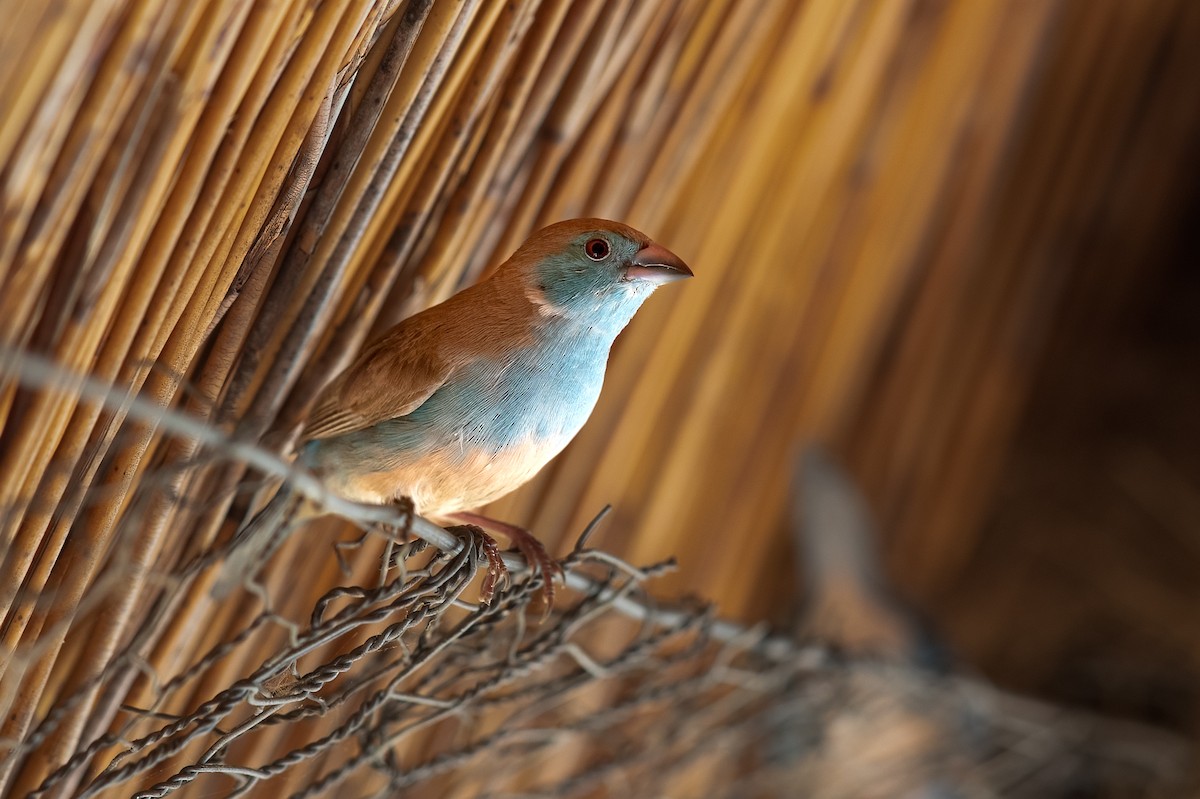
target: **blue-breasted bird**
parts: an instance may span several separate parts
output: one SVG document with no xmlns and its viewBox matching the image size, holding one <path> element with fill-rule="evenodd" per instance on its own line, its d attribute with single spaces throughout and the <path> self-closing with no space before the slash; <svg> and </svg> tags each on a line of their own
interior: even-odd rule
<svg viewBox="0 0 1200 799">
<path fill-rule="evenodd" d="M 625 224 L 599 219 L 578 219 L 556 223 L 535 233 L 487 279 L 396 325 L 373 343 L 320 393 L 299 437 L 298 462 L 322 478 L 331 491 L 354 501 L 383 504 L 408 497 L 417 513 L 439 522 L 470 522 L 505 534 L 544 574 L 548 602 L 552 597 L 552 562 L 528 531 L 468 513 L 526 483 L 580 431 L 599 396 L 612 343 L 657 286 L 693 275 L 682 259 Z M 286 515 L 317 516 L 322 509 L 302 503 L 285 488 L 235 536 L 239 579 L 258 567 L 278 542 L 277 532 Z"/>
</svg>

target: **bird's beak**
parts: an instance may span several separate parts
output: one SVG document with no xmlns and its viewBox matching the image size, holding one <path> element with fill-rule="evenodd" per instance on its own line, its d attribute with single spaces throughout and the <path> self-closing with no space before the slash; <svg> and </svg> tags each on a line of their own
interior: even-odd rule
<svg viewBox="0 0 1200 799">
<path fill-rule="evenodd" d="M 662 284 L 694 276 L 692 270 L 677 256 L 665 248 L 655 243 L 649 243 L 639 250 L 626 268 L 626 278 L 631 279 L 641 279 L 656 284 Z"/>
</svg>

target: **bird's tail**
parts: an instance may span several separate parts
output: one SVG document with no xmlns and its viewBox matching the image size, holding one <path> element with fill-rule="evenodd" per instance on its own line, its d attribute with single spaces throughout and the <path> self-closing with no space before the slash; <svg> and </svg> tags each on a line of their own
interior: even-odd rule
<svg viewBox="0 0 1200 799">
<path fill-rule="evenodd" d="M 229 549 L 222 571 L 212 591 L 214 597 L 220 598 L 225 596 L 256 573 L 284 540 L 292 516 L 303 501 L 303 496 L 296 494 L 286 482 L 268 503 L 237 530 L 230 542 Z"/>
</svg>

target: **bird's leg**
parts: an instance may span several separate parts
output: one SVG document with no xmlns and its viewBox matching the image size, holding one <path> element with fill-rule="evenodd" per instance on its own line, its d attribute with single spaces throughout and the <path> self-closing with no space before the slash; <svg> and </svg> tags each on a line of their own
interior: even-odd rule
<svg viewBox="0 0 1200 799">
<path fill-rule="evenodd" d="M 508 568 L 504 563 L 495 540 L 490 537 L 476 524 L 464 524 L 459 526 L 447 527 L 447 531 L 465 539 L 473 539 L 482 552 L 488 562 L 488 569 L 480 589 L 480 600 L 482 604 L 490 604 L 494 596 L 497 586 L 502 583 L 506 585 L 510 580 Z"/>
<path fill-rule="evenodd" d="M 552 558 L 540 541 L 533 536 L 531 532 L 524 528 L 467 511 L 450 514 L 451 519 L 490 530 L 504 535 L 523 556 L 531 569 L 541 574 L 543 579 L 541 597 L 544 604 L 543 618 L 548 614 L 552 608 L 555 595 L 554 576 L 565 580 L 565 576 L 559 563 Z"/>
</svg>

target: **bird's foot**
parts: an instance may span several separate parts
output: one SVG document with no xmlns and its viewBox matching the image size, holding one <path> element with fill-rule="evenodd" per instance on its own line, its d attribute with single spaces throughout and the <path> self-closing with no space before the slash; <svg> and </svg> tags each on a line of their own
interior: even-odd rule
<svg viewBox="0 0 1200 799">
<path fill-rule="evenodd" d="M 412 524 L 415 513 L 413 501 L 404 495 L 393 500 L 391 504 L 399 514 L 402 519 L 397 523 L 384 523 L 382 531 L 385 536 L 397 543 L 407 543 L 413 539 Z"/>
<path fill-rule="evenodd" d="M 565 574 L 560 564 L 552 558 L 542 544 L 531 532 L 524 528 L 475 514 L 463 512 L 452 515 L 455 519 L 477 527 L 482 527 L 504 535 L 522 555 L 533 571 L 540 574 L 543 580 L 539 595 L 542 606 L 542 620 L 546 618 L 552 610 L 556 592 L 554 580 L 555 576 L 565 582 Z"/>
<path fill-rule="evenodd" d="M 472 539 L 488 562 L 488 568 L 480 589 L 480 602 L 486 605 L 491 603 L 497 588 L 506 586 L 511 580 L 509 571 L 501 556 L 497 542 L 476 524 L 465 524 L 445 529 L 461 537 Z"/>
</svg>

